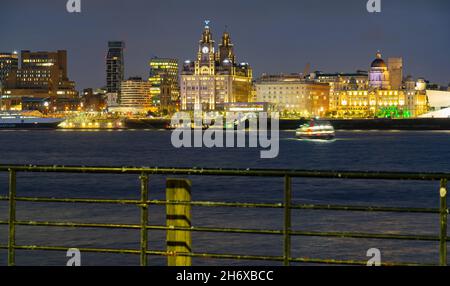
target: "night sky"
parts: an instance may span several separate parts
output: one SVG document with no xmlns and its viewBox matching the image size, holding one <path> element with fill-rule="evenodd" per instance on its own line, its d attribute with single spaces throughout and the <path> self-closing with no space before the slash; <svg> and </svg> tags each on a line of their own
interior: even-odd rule
<svg viewBox="0 0 450 286">
<path fill-rule="evenodd" d="M 405 73 L 445 85 L 450 82 L 450 0 L 382 0 L 382 13 L 369 14 L 366 9 L 366 0 L 208 0 L 82 0 L 82 13 L 69 14 L 66 10 L 66 0 L 0 0 L 0 51 L 7 52 L 25 50 L 48 50 L 67 49 L 69 58 L 69 78 L 77 82 L 77 89 L 105 86 L 105 60 L 108 40 L 122 40 L 126 42 L 126 76 L 148 76 L 148 60 L 153 56 L 177 58 L 181 61 L 194 58 L 203 27 L 203 19 L 210 19 L 213 36 L 217 43 L 226 25 L 231 34 L 238 60 L 251 63 L 255 77 L 263 73 L 279 73 L 302 72 L 308 62 L 313 70 L 329 72 L 352 72 L 358 69 L 367 70 L 377 50 L 381 50 L 384 58 L 399 56 L 404 58 Z"/>
</svg>

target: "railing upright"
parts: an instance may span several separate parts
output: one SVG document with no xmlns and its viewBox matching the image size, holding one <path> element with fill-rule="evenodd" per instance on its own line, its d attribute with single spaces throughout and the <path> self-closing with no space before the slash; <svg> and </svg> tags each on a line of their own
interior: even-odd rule
<svg viewBox="0 0 450 286">
<path fill-rule="evenodd" d="M 291 252 L 291 212 L 292 186 L 291 177 L 286 175 L 284 179 L 284 229 L 283 233 L 284 237 L 284 255 L 283 253 L 284 261 L 284 266 L 290 266 Z"/>
<path fill-rule="evenodd" d="M 140 266 L 147 266 L 148 262 L 147 258 L 148 244 L 148 228 L 147 230 L 148 222 L 148 187 L 149 177 L 147 173 L 142 173 L 140 177 L 141 187 L 141 201 L 140 205 L 141 209 L 141 218 L 140 251 L 141 249 L 140 258 Z"/>
<path fill-rule="evenodd" d="M 442 266 L 447 266 L 447 223 L 448 219 L 447 196 L 447 179 L 441 179 L 440 186 L 440 246 L 439 248 L 440 260 L 439 264 Z"/>
<path fill-rule="evenodd" d="M 16 171 L 12 169 L 9 169 L 9 220 L 8 222 L 9 226 L 8 249 L 8 266 L 15 266 L 15 246 L 16 228 L 15 230 L 16 222 Z"/>
</svg>

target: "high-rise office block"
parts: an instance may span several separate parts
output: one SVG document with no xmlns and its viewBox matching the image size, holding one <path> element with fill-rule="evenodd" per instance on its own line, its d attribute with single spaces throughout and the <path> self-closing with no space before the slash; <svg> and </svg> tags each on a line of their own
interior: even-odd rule
<svg viewBox="0 0 450 286">
<path fill-rule="evenodd" d="M 69 80 L 68 75 L 67 52 L 64 50 L 59 50 L 55 52 L 40 51 L 36 52 L 24 51 L 21 52 L 20 67 L 10 72 L 5 82 L 5 87 L 3 93 L 8 108 L 15 109 L 26 108 L 28 102 L 40 99 L 46 99 L 51 105 L 52 111 L 75 110 L 79 107 L 78 93 L 75 88 L 75 82 Z"/>
<path fill-rule="evenodd" d="M 179 71 L 177 59 L 161 58 L 152 58 L 149 63 L 150 68 L 149 81 L 151 84 L 151 96 L 153 104 L 158 107 L 164 112 L 173 111 L 176 109 L 179 104 L 179 86 L 178 75 Z"/>
<path fill-rule="evenodd" d="M 13 71 L 18 69 L 18 55 L 15 51 L 14 53 L 0 53 L 0 83 L 5 83 L 6 80 L 9 74 Z"/>
<path fill-rule="evenodd" d="M 108 44 L 108 52 L 106 60 L 106 80 L 107 84 L 106 85 L 108 93 L 117 93 L 120 91 L 120 87 L 121 83 L 124 79 L 124 50 L 125 46 L 124 42 L 120 41 L 109 41 Z"/>
<path fill-rule="evenodd" d="M 74 97 L 78 94 L 75 89 L 75 83 L 68 78 L 67 65 L 67 52 L 64 50 L 59 50 L 56 52 L 51 52 L 41 51 L 37 52 L 21 51 L 21 65 L 19 69 L 13 70 L 7 78 L 6 83 L 6 87 L 12 95 L 35 97 Z"/>
</svg>

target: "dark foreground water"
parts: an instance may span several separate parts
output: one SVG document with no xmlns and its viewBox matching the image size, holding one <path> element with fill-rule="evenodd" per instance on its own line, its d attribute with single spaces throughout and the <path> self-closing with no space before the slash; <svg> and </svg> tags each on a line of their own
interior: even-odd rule
<svg viewBox="0 0 450 286">
<path fill-rule="evenodd" d="M 450 132 L 339 132 L 337 141 L 325 143 L 304 142 L 292 139 L 293 132 L 281 132 L 280 153 L 276 159 L 260 159 L 259 149 L 242 148 L 224 149 L 174 149 L 170 142 L 170 133 L 163 131 L 79 132 L 69 131 L 0 131 L 0 164 L 30 164 L 199 167 L 248 168 L 273 168 L 405 171 L 450 172 Z M 439 182 L 409 182 L 294 179 L 293 184 L 295 203 L 370 205 L 424 207 L 438 207 Z M 317 231 L 351 231 L 402 234 L 438 234 L 439 220 L 438 215 L 429 215 L 316 211 L 293 211 L 294 230 Z M 368 239 L 350 239 L 310 237 L 293 237 L 292 242 L 293 256 L 304 257 L 367 260 L 366 253 L 369 248 L 380 248 L 383 261 L 438 263 L 438 244 L 434 242 L 411 242 Z M 36 174 L 18 175 L 18 196 L 139 199 L 139 181 L 136 175 L 88 175 Z M 45 245 L 75 247 L 124 248 L 139 249 L 139 230 L 114 230 L 17 227 L 17 245 Z M 282 202 L 283 179 L 266 178 L 192 177 L 193 189 L 193 200 L 240 202 Z M 139 208 L 134 206 L 18 203 L 18 220 L 39 220 L 110 223 L 139 223 Z M 283 210 L 257 209 L 209 208 L 193 207 L 193 226 L 277 229 L 283 228 Z M 193 235 L 193 251 L 198 252 L 227 253 L 262 255 L 282 255 L 282 236 L 198 233 Z M 67 259 L 63 252 L 17 251 L 17 265 L 65 265 Z M 132 255 L 93 254 L 82 253 L 82 265 L 137 265 L 140 257 Z M 278 265 L 270 262 L 193 259 L 194 265 Z M 152 199 L 164 199 L 165 177 L 151 176 L 150 189 Z M 165 231 L 149 231 L 149 247 L 153 250 L 165 250 Z M 164 225 L 165 207 L 150 207 L 150 223 Z M 7 194 L 7 175 L 0 173 L 0 195 Z M 7 226 L 0 226 L 0 244 L 7 244 Z M 8 218 L 7 203 L 0 203 L 0 221 Z M 150 265 L 165 265 L 165 258 L 150 256 Z M 7 251 L 0 250 L 0 265 L 6 265 Z"/>
</svg>

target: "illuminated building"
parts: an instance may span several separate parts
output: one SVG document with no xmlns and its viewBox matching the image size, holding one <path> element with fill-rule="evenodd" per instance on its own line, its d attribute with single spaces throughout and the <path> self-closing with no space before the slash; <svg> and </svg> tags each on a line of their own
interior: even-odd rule
<svg viewBox="0 0 450 286">
<path fill-rule="evenodd" d="M 428 112 L 430 108 L 426 82 L 422 79 L 419 78 L 417 81 L 414 81 L 412 77 L 408 76 L 405 81 L 405 85 L 406 103 L 407 108 L 410 112 L 412 117 L 417 117 Z"/>
<path fill-rule="evenodd" d="M 159 58 L 152 58 L 149 63 L 150 68 L 149 81 L 151 84 L 151 92 L 152 104 L 164 112 L 174 112 L 179 104 L 180 97 L 178 76 L 179 74 L 178 61 L 177 59 Z"/>
<path fill-rule="evenodd" d="M 13 71 L 18 69 L 18 56 L 17 52 L 13 52 L 15 53 L 0 53 L 0 82 L 5 83 L 6 80 L 9 74 Z"/>
<path fill-rule="evenodd" d="M 4 94 L 9 102 L 11 108 L 20 109 L 21 99 L 26 97 L 33 98 L 45 98 L 50 97 L 53 102 L 70 102 L 70 105 L 59 104 L 55 111 L 66 110 L 71 110 L 76 103 L 73 99 L 77 97 L 78 93 L 75 89 L 75 82 L 68 80 L 67 63 L 67 52 L 64 50 L 59 50 L 56 52 L 39 52 L 21 51 L 21 64 L 19 69 L 14 70 L 8 75 L 5 86 Z"/>
<path fill-rule="evenodd" d="M 368 84 L 368 72 L 359 70 L 354 73 L 325 73 L 318 71 L 313 73 L 309 75 L 308 79 L 321 83 L 327 83 L 330 85 L 329 110 L 333 111 L 337 109 L 339 98 L 337 91 L 343 90 L 354 89 L 362 89 L 367 88 Z"/>
<path fill-rule="evenodd" d="M 191 61 L 186 61 L 183 66 L 181 77 L 181 108 L 184 110 L 224 110 L 225 103 L 248 102 L 250 98 L 252 89 L 252 70 L 247 63 L 237 63 L 234 51 L 234 47 L 228 32 L 224 32 L 217 53 L 215 49 L 215 43 L 212 37 L 209 21 L 205 21 L 205 27 L 198 47 L 197 60 L 193 62 Z"/>
<path fill-rule="evenodd" d="M 382 58 L 381 53 L 377 52 L 375 60 L 372 61 L 369 72 L 365 77 L 362 71 L 343 80 L 325 76 L 320 74 L 314 78 L 319 82 L 328 82 L 331 88 L 330 105 L 330 111 L 328 116 L 342 118 L 365 118 L 384 117 L 403 118 L 416 117 L 428 111 L 428 103 L 426 93 L 426 84 L 423 80 L 416 83 L 410 79 L 403 82 L 403 63 L 401 58 L 390 58 L 387 65 Z"/>
<path fill-rule="evenodd" d="M 427 89 L 426 92 L 427 96 L 429 100 L 430 110 L 433 111 L 438 111 L 442 109 L 450 108 L 450 90 L 431 90 Z"/>
<path fill-rule="evenodd" d="M 376 59 L 372 62 L 371 67 L 369 73 L 369 86 L 370 88 L 379 89 L 390 89 L 390 76 L 388 68 L 386 64 L 382 58 L 381 52 L 377 52 L 376 57 Z"/>
<path fill-rule="evenodd" d="M 329 98 L 330 86 L 326 83 L 321 83 L 303 79 L 300 75 L 296 74 L 290 75 L 265 75 L 255 81 L 257 101 L 270 103 L 274 106 L 274 110 L 284 113 L 294 113 L 303 117 L 323 116 L 327 113 L 329 106 Z"/>
<path fill-rule="evenodd" d="M 371 90 L 346 90 L 338 92 L 339 98 L 339 102 L 337 112 L 338 117 L 349 118 L 357 118 L 380 117 L 380 112 L 393 108 L 397 108 L 401 111 L 406 111 L 405 104 L 406 106 L 406 99 L 404 91 L 390 90 L 381 90 L 373 89 Z M 403 115 L 406 117 L 410 117 L 410 113 Z"/>
<path fill-rule="evenodd" d="M 120 91 L 120 87 L 121 83 L 124 79 L 124 53 L 125 43 L 121 41 L 109 41 L 108 44 L 108 53 L 106 59 L 106 84 L 107 92 L 112 93 L 117 93 Z"/>
<path fill-rule="evenodd" d="M 150 82 L 139 77 L 132 77 L 127 80 L 122 81 L 120 88 L 121 92 L 119 98 L 119 106 L 111 109 L 116 112 L 131 113 L 146 113 L 150 109 L 151 105 L 151 101 L 150 92 L 151 86 Z"/>
</svg>

